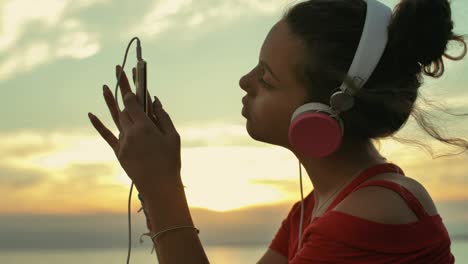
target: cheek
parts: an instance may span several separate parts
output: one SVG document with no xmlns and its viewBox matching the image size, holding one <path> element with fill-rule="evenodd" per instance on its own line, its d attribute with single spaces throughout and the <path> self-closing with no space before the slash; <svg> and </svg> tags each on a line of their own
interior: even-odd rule
<svg viewBox="0 0 468 264">
<path fill-rule="evenodd" d="M 261 100 L 255 106 L 255 117 L 266 131 L 270 131 L 274 133 L 279 133 L 283 134 L 288 132 L 292 112 L 288 106 L 282 104 L 275 101 L 265 100 Z"/>
</svg>

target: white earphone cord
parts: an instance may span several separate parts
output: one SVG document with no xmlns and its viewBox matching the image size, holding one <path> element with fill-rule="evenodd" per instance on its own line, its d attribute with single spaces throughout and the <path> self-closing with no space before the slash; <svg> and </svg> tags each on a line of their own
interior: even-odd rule
<svg viewBox="0 0 468 264">
<path fill-rule="evenodd" d="M 137 40 L 137 47 L 136 52 L 138 61 L 142 61 L 142 52 L 139 38 L 137 37 L 132 38 L 127 47 L 122 65 L 122 69 L 119 73 L 117 79 L 117 83 L 115 89 L 115 98 L 117 106 L 120 111 L 120 107 L 118 105 L 118 90 L 119 84 L 125 65 L 129 49 L 133 41 Z M 131 203 L 132 193 L 134 184 L 132 180 L 129 194 L 128 203 L 128 242 L 129 240 L 128 247 L 127 264 L 131 263 L 130 262 L 131 248 L 131 233 L 132 235 L 131 228 Z M 158 236 L 168 231 L 175 230 L 182 228 L 191 228 L 195 229 L 198 233 L 201 231 L 193 226 L 179 226 L 177 227 L 171 228 L 164 230 L 160 231 L 155 234 L 150 233 L 152 232 L 141 234 L 144 235 L 149 235 L 152 241 Z M 143 102 L 146 102 L 148 93 L 145 86 L 143 93 Z M 147 116 L 149 111 L 144 106 L 144 111 Z M 150 252 L 152 253 L 155 248 L 157 253 L 157 249 L 153 243 L 153 250 Z M 156 254 L 158 259 L 159 264 L 161 262 L 158 254 Z M 143 207 L 137 212 L 141 212 L 140 211 L 145 208 Z M 140 243 L 143 242 L 140 236 Z M 143 206 L 143 201 L 140 199 L 140 200 Z M 146 210 L 145 215 L 146 217 Z"/>
<path fill-rule="evenodd" d="M 134 186 L 133 181 L 131 184 L 128 201 L 128 252 L 127 259 L 126 263 L 129 264 L 130 262 L 131 248 L 131 202 L 133 187 Z M 122 65 L 122 69 L 119 73 L 119 75 L 117 79 L 117 83 L 115 89 L 115 98 L 117 106 L 120 111 L 120 108 L 118 104 L 118 95 L 117 97 L 118 92 L 119 84 L 122 73 L 124 69 L 127 58 L 128 52 L 131 45 L 136 39 L 139 43 L 139 41 L 138 37 L 133 37 L 135 38 L 132 38 L 127 47 Z"/>
<path fill-rule="evenodd" d="M 302 178 L 302 173 L 301 164 L 299 160 L 299 165 L 300 183 L 301 203 L 301 213 L 299 229 L 299 239 L 297 252 L 298 252 L 301 246 L 302 238 L 303 220 L 304 212 L 303 195 Z"/>
<path fill-rule="evenodd" d="M 347 74 L 347 76 L 350 76 L 355 84 L 359 89 L 363 87 L 372 74 L 376 67 L 382 56 L 388 41 L 388 26 L 392 18 L 392 9 L 377 0 L 364 0 L 367 6 L 366 13 L 366 18 L 360 40 L 352 62 Z M 301 247 L 302 237 L 302 232 L 304 208 L 301 164 L 299 160 L 300 187 L 301 195 L 301 212 L 299 228 L 299 239 L 297 253 Z M 311 103 L 302 106 L 293 113 L 293 119 L 302 112 L 310 110 Z M 346 93 L 349 87 L 344 81 L 339 89 Z M 314 104 L 311 110 L 319 110 L 322 106 L 319 104 Z M 341 110 L 348 110 L 352 104 Z M 352 91 L 350 95 L 353 96 L 356 91 Z M 333 195 L 321 206 L 326 204 Z"/>
</svg>

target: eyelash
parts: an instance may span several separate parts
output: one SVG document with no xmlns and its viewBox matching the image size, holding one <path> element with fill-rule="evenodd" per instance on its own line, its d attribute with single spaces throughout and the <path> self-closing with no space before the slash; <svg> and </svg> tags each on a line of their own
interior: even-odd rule
<svg viewBox="0 0 468 264">
<path fill-rule="evenodd" d="M 259 81 L 260 83 L 268 88 L 272 88 L 272 86 L 266 82 L 263 78 L 260 78 Z"/>
<path fill-rule="evenodd" d="M 271 85 L 264 80 L 263 77 L 260 77 L 258 80 L 263 86 L 269 88 L 269 89 L 273 88 L 272 85 Z M 264 74 L 264 72 L 260 66 L 261 65 L 257 65 L 258 69 L 257 67 L 257 74 L 260 76 Z"/>
</svg>

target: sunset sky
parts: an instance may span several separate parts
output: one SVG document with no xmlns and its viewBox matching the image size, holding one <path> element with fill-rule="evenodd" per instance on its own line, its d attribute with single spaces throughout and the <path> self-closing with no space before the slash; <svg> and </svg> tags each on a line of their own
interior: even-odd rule
<svg viewBox="0 0 468 264">
<path fill-rule="evenodd" d="M 257 64 L 260 48 L 267 33 L 292 1 L 250 0 L 143 0 L 139 1 L 111 0 L 0 0 L 0 88 L 3 93 L 0 117 L 0 189 L 3 196 L 0 205 L 0 244 L 0 248 L 39 247 L 37 234 L 47 234 L 50 239 L 41 246 L 60 247 L 91 246 L 86 241 L 101 231 L 105 238 L 94 243 L 98 246 L 115 238 L 114 246 L 125 246 L 127 203 L 130 181 L 120 166 L 112 150 L 93 128 L 87 116 L 88 111 L 94 113 L 118 135 L 102 95 L 102 85 L 107 84 L 113 89 L 115 85 L 114 68 L 121 63 L 128 41 L 136 35 L 142 40 L 143 56 L 148 63 L 148 80 L 150 93 L 159 97 L 182 137 L 182 177 L 196 224 L 205 228 L 202 238 L 212 243 L 267 243 L 294 202 L 300 199 L 297 159 L 287 150 L 253 141 L 246 132 L 241 100 L 245 93 L 238 85 L 239 78 Z M 385 139 L 381 146 L 382 154 L 424 185 L 432 196 L 452 236 L 464 235 L 463 226 L 468 220 L 468 153 L 433 160 L 427 152 L 412 145 L 405 145 Z M 463 61 L 446 63 L 446 74 L 438 80 L 427 79 L 420 93 L 432 100 L 442 100 L 454 113 L 468 113 L 468 58 Z M 468 119 L 434 112 L 435 124 L 444 125 L 444 135 L 468 139 Z M 434 148 L 436 154 L 459 152 L 458 148 L 448 148 L 425 135 L 411 120 L 397 136 L 420 140 Z M 451 3 L 456 34 L 468 34 L 468 1 L 456 0 Z M 132 204 L 135 232 L 144 231 L 143 215 L 135 213 L 140 203 L 134 194 Z M 261 230 L 250 231 L 249 221 L 254 217 L 265 223 Z M 214 234 L 224 229 L 232 236 L 230 241 L 218 241 Z M 135 51 L 131 48 L 126 68 L 127 73 L 136 64 Z M 314 188 L 303 170 L 305 193 Z M 68 235 L 70 230 L 83 235 L 72 242 Z M 455 54 L 460 50 L 455 44 L 448 53 Z M 382 1 L 393 7 L 397 1 Z"/>
</svg>

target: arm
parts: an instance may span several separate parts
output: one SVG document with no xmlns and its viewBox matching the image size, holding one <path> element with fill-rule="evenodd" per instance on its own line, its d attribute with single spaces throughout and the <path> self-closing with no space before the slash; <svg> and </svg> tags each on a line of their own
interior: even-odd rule
<svg viewBox="0 0 468 264">
<path fill-rule="evenodd" d="M 145 197 L 145 202 L 147 202 L 149 216 L 154 233 L 173 227 L 190 225 L 194 226 L 190 213 L 182 183 L 170 188 L 165 188 L 169 192 L 159 193 L 154 192 L 149 196 Z M 169 231 L 162 234 L 153 240 L 159 260 L 161 264 L 204 264 L 209 262 L 197 233 L 195 229 L 180 229 Z"/>
<path fill-rule="evenodd" d="M 153 105 L 153 112 L 156 119 L 150 119 L 144 111 L 131 89 L 127 78 L 121 67 L 117 66 L 116 71 L 125 105 L 125 109 L 121 112 L 109 88 L 104 84 L 104 96 L 112 116 L 120 132 L 118 138 L 95 116 L 90 113 L 88 115 L 92 124 L 113 150 L 122 167 L 133 182 L 147 204 L 151 222 L 152 231 L 157 232 L 173 227 L 182 225 L 193 224 L 180 177 L 181 161 L 180 153 L 181 147 L 180 137 L 172 121 L 156 96 Z M 155 240 L 159 260 L 164 264 L 191 263 L 209 263 L 200 241 L 194 230 L 180 229 L 164 233 Z"/>
</svg>

